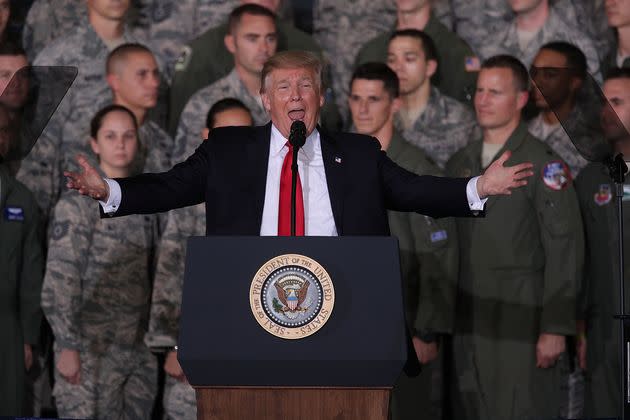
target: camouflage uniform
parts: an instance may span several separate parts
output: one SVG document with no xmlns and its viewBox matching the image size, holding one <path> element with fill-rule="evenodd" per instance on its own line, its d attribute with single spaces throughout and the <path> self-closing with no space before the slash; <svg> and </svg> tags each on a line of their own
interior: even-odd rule
<svg viewBox="0 0 630 420">
<path fill-rule="evenodd" d="M 139 139 L 142 146 L 141 151 L 142 151 L 141 158 L 143 161 L 138 172 L 150 172 L 154 173 L 167 171 L 171 166 L 172 154 L 174 143 L 173 138 L 157 124 L 153 121 L 147 120 L 139 128 Z"/>
<path fill-rule="evenodd" d="M 509 24 L 514 15 L 511 8 L 506 0 L 451 0 L 454 18 L 455 31 L 460 36 L 470 45 L 475 53 L 479 56 L 481 48 L 490 34 L 494 34 Z"/>
<path fill-rule="evenodd" d="M 112 94 L 105 78 L 105 64 L 109 50 L 88 22 L 84 20 L 83 24 L 70 33 L 57 39 L 39 54 L 33 65 L 75 66 L 79 68 L 79 75 L 55 112 L 30 154 L 23 161 L 17 176 L 34 194 L 41 209 L 43 218 L 47 221 L 64 185 L 63 170 L 76 169 L 75 157 L 78 152 L 88 156 L 92 154 L 88 142 L 90 120 L 98 110 L 112 101 Z M 124 42 L 138 42 L 127 30 L 124 34 Z"/>
<path fill-rule="evenodd" d="M 168 213 L 168 221 L 160 242 L 151 307 L 151 313 L 148 332 L 144 340 L 151 349 L 161 350 L 174 347 L 177 343 L 180 313 L 187 238 L 191 236 L 205 236 L 205 204 L 200 204 L 195 206 L 174 210 Z M 194 389 L 187 383 L 181 382 L 167 376 L 163 402 L 165 411 L 169 418 L 176 419 L 196 419 L 196 401 Z"/>
<path fill-rule="evenodd" d="M 347 99 L 348 88 L 354 66 L 354 60 L 360 48 L 366 41 L 390 29 L 396 20 L 396 8 L 394 2 L 390 0 L 348 0 L 344 1 L 332 0 L 316 0 L 313 13 L 313 35 L 323 49 L 324 57 L 330 64 L 332 87 L 335 93 L 337 105 L 341 112 L 342 116 L 348 116 Z"/>
<path fill-rule="evenodd" d="M 232 97 L 241 100 L 251 112 L 255 125 L 263 125 L 269 121 L 269 116 L 263 107 L 259 96 L 252 97 L 234 69 L 227 76 L 208 86 L 196 92 L 190 99 L 183 110 L 175 139 L 175 145 L 172 158 L 172 165 L 181 162 L 191 155 L 199 144 L 199 140 L 206 121 L 207 114 L 212 105 L 221 99 Z"/>
<path fill-rule="evenodd" d="M 544 419 L 557 418 L 560 411 L 560 384 L 567 374 L 567 358 L 563 354 L 553 367 L 542 369 L 536 367 L 536 344 L 541 333 L 575 335 L 577 289 L 580 279 L 583 257 L 583 238 L 579 206 L 567 169 L 553 151 L 528 133 L 526 125 L 521 122 L 495 157 L 508 150 L 513 153 L 506 165 L 532 161 L 534 175 L 524 187 L 514 190 L 510 196 L 491 197 L 486 204 L 484 218 L 457 219 L 461 266 L 459 279 L 454 340 L 453 392 L 454 419 Z M 446 167 L 450 176 L 473 176 L 482 173 L 481 158 L 482 142 L 477 140 L 455 154 Z"/>
<path fill-rule="evenodd" d="M 224 23 L 233 9 L 239 5 L 239 0 L 142 0 L 142 4 L 139 14 L 146 36 L 152 46 L 166 62 L 167 73 L 169 80 L 172 76 L 173 67 L 184 45 L 208 30 Z"/>
<path fill-rule="evenodd" d="M 471 138 L 480 138 L 480 133 L 474 113 L 471 109 L 457 101 L 443 94 L 436 88 L 432 87 L 428 102 L 421 115 L 409 129 L 405 130 L 399 116 L 395 120 L 396 127 L 401 131 L 404 138 L 410 143 L 423 150 L 439 167 L 443 168 L 450 157 L 469 142 Z"/>
<path fill-rule="evenodd" d="M 593 40 L 575 27 L 565 22 L 554 8 L 550 8 L 548 19 L 524 50 L 520 48 L 515 18 L 508 26 L 495 33 L 491 33 L 479 49 L 480 56 L 484 59 L 500 54 L 508 54 L 519 58 L 525 66 L 529 68 L 540 49 L 546 43 L 554 41 L 565 41 L 573 44 L 580 48 L 587 58 L 588 70 L 596 80 L 601 81 L 602 77 L 600 71 L 599 56 Z"/>
<path fill-rule="evenodd" d="M 458 268 L 458 249 L 454 219 L 435 219 L 415 213 L 405 213 L 390 211 L 388 215 L 391 234 L 399 239 L 401 266 L 406 302 L 406 316 L 410 330 L 423 334 L 451 334 L 454 320 L 454 313 Z M 443 372 L 441 368 L 442 356 L 436 360 L 423 366 L 420 376 L 411 379 L 401 374 L 392 394 L 392 418 L 396 420 L 405 419 L 416 419 L 421 412 L 423 419 L 440 419 L 441 392 L 439 386 L 434 386 L 433 378 Z M 394 133 L 387 151 L 388 157 L 402 167 L 419 175 L 442 175 L 441 171 L 422 151 L 407 143 L 398 133 Z"/>
<path fill-rule="evenodd" d="M 42 307 L 54 333 L 56 361 L 62 348 L 79 351 L 81 363 L 81 383 L 73 386 L 55 371 L 56 379 L 53 394 L 56 398 L 59 416 L 69 418 L 115 418 L 150 419 L 157 388 L 157 366 L 155 358 L 142 341 L 148 325 L 151 285 L 149 274 L 151 264 L 150 257 L 155 241 L 155 216 L 137 215 L 122 219 L 100 219 L 98 202 L 70 191 L 62 195 L 54 210 L 46 271 L 42 293 Z"/>
<path fill-rule="evenodd" d="M 462 102 L 466 103 L 470 101 L 475 90 L 478 66 L 470 65 L 471 60 L 476 62 L 476 58 L 468 45 L 454 33 L 449 30 L 432 14 L 423 31 L 430 36 L 436 45 L 438 57 L 438 70 L 431 80 L 432 84 L 440 88 L 441 92 Z M 371 40 L 362 47 L 357 56 L 356 61 L 357 65 L 372 61 L 386 62 L 387 58 L 389 39 L 392 34 L 391 27 L 389 32 L 383 33 Z"/>
<path fill-rule="evenodd" d="M 26 377 L 24 357 L 24 343 L 34 346 L 38 344 L 41 321 L 40 296 L 44 262 L 41 239 L 38 230 L 38 209 L 36 201 L 30 191 L 10 175 L 8 165 L 0 163 L 0 304 L 2 308 L 0 315 L 0 370 L 0 416 L 15 416 L 28 415 L 23 406 L 25 396 Z"/>
<path fill-rule="evenodd" d="M 550 146 L 552 150 L 556 153 L 566 162 L 570 169 L 574 179 L 578 174 L 588 163 L 580 154 L 559 122 L 545 138 L 544 133 L 544 124 L 542 116 L 540 115 L 529 122 L 528 131 L 534 136 Z"/>
<path fill-rule="evenodd" d="M 175 68 L 171 91 L 169 132 L 175 133 L 184 107 L 192 96 L 200 89 L 213 83 L 229 74 L 234 68 L 234 57 L 225 47 L 224 38 L 228 33 L 228 25 L 226 23 L 203 34 L 182 49 L 181 55 Z M 321 49 L 311 37 L 288 24 L 278 20 L 276 22 L 278 35 L 277 46 L 277 51 L 292 50 L 304 50 L 321 54 Z"/>
<path fill-rule="evenodd" d="M 615 187 L 610 178 L 608 168 L 599 163 L 592 163 L 583 169 L 576 181 L 576 188 L 581 207 L 586 237 L 585 284 L 587 352 L 588 380 L 586 384 L 585 401 L 585 418 L 618 418 L 620 413 L 619 354 L 619 321 L 613 318 L 619 311 L 619 270 L 618 257 L 619 247 L 618 240 L 617 199 L 615 195 Z M 629 202 L 630 180 L 626 179 L 622 201 L 624 230 L 623 232 L 625 265 L 624 269 L 626 313 L 628 312 L 628 279 L 630 279 L 630 249 L 627 245 L 630 240 L 630 209 Z"/>
</svg>

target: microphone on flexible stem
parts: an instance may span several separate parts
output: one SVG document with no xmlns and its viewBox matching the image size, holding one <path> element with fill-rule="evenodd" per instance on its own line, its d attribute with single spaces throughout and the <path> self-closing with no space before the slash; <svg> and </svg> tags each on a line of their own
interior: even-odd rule
<svg viewBox="0 0 630 420">
<path fill-rule="evenodd" d="M 298 174 L 298 150 L 305 144 L 306 138 L 306 127 L 303 121 L 297 120 L 292 123 L 290 130 L 289 142 L 292 146 L 293 152 L 293 156 L 291 168 L 292 172 L 291 199 L 291 236 L 295 236 L 296 212 L 296 189 Z"/>
</svg>

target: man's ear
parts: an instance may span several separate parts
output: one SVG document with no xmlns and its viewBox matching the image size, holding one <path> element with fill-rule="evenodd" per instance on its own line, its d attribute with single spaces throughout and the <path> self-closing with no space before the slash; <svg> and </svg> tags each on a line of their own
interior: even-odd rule
<svg viewBox="0 0 630 420">
<path fill-rule="evenodd" d="M 224 43 L 227 49 L 231 54 L 235 54 L 235 40 L 231 33 L 224 36 Z"/>
<path fill-rule="evenodd" d="M 391 111 L 392 115 L 398 112 L 400 109 L 402 105 L 402 102 L 400 98 L 394 98 L 392 101 L 391 107 Z"/>
<path fill-rule="evenodd" d="M 115 74 L 111 73 L 106 75 L 106 80 L 112 91 L 117 92 L 119 89 L 119 80 L 117 76 Z"/>
<path fill-rule="evenodd" d="M 270 99 L 267 92 L 262 90 L 260 94 L 264 109 L 269 113 L 271 108 Z"/>
<path fill-rule="evenodd" d="M 432 59 L 427 61 L 427 70 L 426 72 L 428 77 L 430 78 L 437 72 L 438 64 L 436 60 L 435 60 Z"/>
<path fill-rule="evenodd" d="M 529 91 L 519 91 L 517 95 L 517 107 L 519 111 L 523 109 L 526 105 L 529 99 Z"/>
<path fill-rule="evenodd" d="M 208 128 L 204 128 L 202 131 L 201 135 L 203 140 L 209 139 L 208 138 L 210 130 Z"/>
</svg>

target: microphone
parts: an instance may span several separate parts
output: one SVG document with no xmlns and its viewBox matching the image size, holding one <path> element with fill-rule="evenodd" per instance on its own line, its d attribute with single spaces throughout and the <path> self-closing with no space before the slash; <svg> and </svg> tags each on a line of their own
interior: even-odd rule
<svg viewBox="0 0 630 420">
<path fill-rule="evenodd" d="M 297 120 L 292 123 L 290 130 L 289 143 L 295 148 L 293 149 L 302 147 L 305 143 L 306 139 L 306 127 L 303 121 Z"/>
<path fill-rule="evenodd" d="M 292 146 L 293 152 L 293 156 L 291 168 L 292 172 L 291 199 L 291 236 L 295 236 L 296 208 L 296 192 L 298 173 L 298 166 L 297 162 L 298 158 L 298 150 L 305 144 L 306 138 L 306 127 L 303 121 L 297 120 L 292 123 L 290 130 L 289 142 Z"/>
</svg>

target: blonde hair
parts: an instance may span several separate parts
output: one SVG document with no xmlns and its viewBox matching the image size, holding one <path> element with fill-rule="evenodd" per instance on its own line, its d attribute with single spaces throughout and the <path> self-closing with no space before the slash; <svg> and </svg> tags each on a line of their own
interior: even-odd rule
<svg viewBox="0 0 630 420">
<path fill-rule="evenodd" d="M 261 72 L 261 93 L 264 93 L 268 77 L 274 69 L 286 69 L 305 68 L 309 69 L 314 73 L 316 85 L 321 93 L 322 89 L 322 70 L 323 66 L 319 57 L 314 53 L 306 51 L 283 51 L 275 54 L 266 61 Z"/>
</svg>

